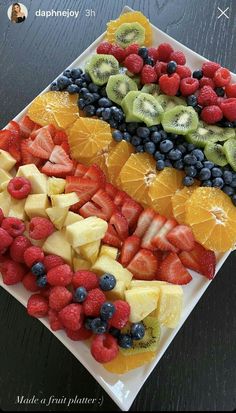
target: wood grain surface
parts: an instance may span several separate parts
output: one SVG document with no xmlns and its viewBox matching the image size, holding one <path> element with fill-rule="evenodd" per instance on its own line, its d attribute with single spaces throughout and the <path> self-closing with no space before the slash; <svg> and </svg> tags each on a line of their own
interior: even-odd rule
<svg viewBox="0 0 236 413">
<path fill-rule="evenodd" d="M 142 12 L 149 17 L 152 23 L 190 48 L 212 60 L 218 61 L 235 73 L 236 69 L 235 51 L 236 31 L 236 1 L 210 0 L 30 0 L 22 0 L 28 9 L 29 17 L 23 24 L 10 24 L 6 14 L 11 2 L 0 0 L 0 127 L 2 127 L 21 110 L 67 66 L 104 31 L 108 20 L 117 17 L 125 4 Z M 144 385 L 132 407 L 131 411 L 234 411 L 236 406 L 236 321 L 235 278 L 236 256 L 233 252 L 157 366 Z M 30 318 L 23 307 L 1 288 L 0 294 L 0 408 L 4 411 L 63 411 L 66 405 L 54 403 L 47 407 L 37 404 L 17 404 L 17 396 L 48 398 L 52 396 L 59 398 L 67 397 L 92 398 L 97 399 L 94 404 L 77 404 L 70 406 L 67 410 L 78 411 L 115 411 L 119 410 L 106 393 L 80 364 L 56 338 L 36 320 Z M 37 9 L 80 10 L 79 18 L 52 18 L 34 17 Z M 218 5 L 223 11 L 228 7 L 229 20 L 223 16 L 219 18 Z M 85 17 L 85 9 L 95 10 L 96 17 Z"/>
</svg>

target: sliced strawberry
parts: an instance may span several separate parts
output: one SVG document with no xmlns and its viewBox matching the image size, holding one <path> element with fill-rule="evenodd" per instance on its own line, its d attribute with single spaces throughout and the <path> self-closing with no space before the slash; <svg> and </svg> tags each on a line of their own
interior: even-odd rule
<svg viewBox="0 0 236 413">
<path fill-rule="evenodd" d="M 155 278 L 158 268 L 158 262 L 157 258 L 151 251 L 144 249 L 140 249 L 130 262 L 127 268 L 133 274 L 136 279 L 147 280 L 151 280 Z"/>
<path fill-rule="evenodd" d="M 20 140 L 19 133 L 16 133 L 10 129 L 0 130 L 0 149 L 2 149 L 10 153 L 17 161 L 18 162 L 20 162 L 21 158 L 20 145 Z"/>
<path fill-rule="evenodd" d="M 38 167 L 40 167 L 42 164 L 42 159 L 35 157 L 29 152 L 28 148 L 30 143 L 30 139 L 23 139 L 21 142 L 20 146 L 22 161 L 21 161 L 23 165 L 30 164 L 34 164 Z"/>
<path fill-rule="evenodd" d="M 49 176 L 64 177 L 69 174 L 72 170 L 74 165 L 72 161 L 64 150 L 60 146 L 56 145 L 53 150 L 51 154 L 48 162 L 43 166 L 42 171 L 44 173 Z"/>
<path fill-rule="evenodd" d="M 150 225 L 155 215 L 155 211 L 150 208 L 146 208 L 140 215 L 137 224 L 137 226 L 134 232 L 134 235 L 136 235 L 141 238 L 142 238 L 145 233 Z"/>
<path fill-rule="evenodd" d="M 32 155 L 40 158 L 48 160 L 49 159 L 54 147 L 54 143 L 50 133 L 49 130 L 43 127 L 38 130 L 35 138 L 31 143 L 29 146 L 29 150 Z"/>
<path fill-rule="evenodd" d="M 154 238 L 153 237 L 152 243 L 154 247 L 163 251 L 168 251 L 177 252 L 178 250 L 177 248 L 168 241 L 166 237 L 169 232 L 175 227 L 177 226 L 177 222 L 173 219 L 168 219 Z"/>
<path fill-rule="evenodd" d="M 112 199 L 114 199 L 118 191 L 118 190 L 115 186 L 110 183 L 107 182 L 105 186 L 105 190 Z"/>
<path fill-rule="evenodd" d="M 166 218 L 165 217 L 158 214 L 155 214 L 155 215 L 149 226 L 142 239 L 142 243 L 141 244 L 142 248 L 145 248 L 150 250 L 154 250 L 157 249 L 153 246 L 152 241 L 154 238 L 158 233 L 165 223 L 166 222 Z"/>
<path fill-rule="evenodd" d="M 120 249 L 122 245 L 122 241 L 118 238 L 117 234 L 114 229 L 112 225 L 109 222 L 108 224 L 108 228 L 104 237 L 102 241 L 103 241 L 104 244 L 107 244 Z"/>
<path fill-rule="evenodd" d="M 127 199 L 126 198 L 121 208 L 121 212 L 125 217 L 128 223 L 130 229 L 132 229 L 136 226 L 138 219 L 140 215 L 143 210 L 142 206 L 134 200 L 130 198 Z"/>
<path fill-rule="evenodd" d="M 45 131 L 49 132 L 50 135 L 54 142 L 54 137 L 57 131 L 54 125 L 50 124 L 44 127 L 34 128 L 30 135 L 30 139 L 33 140 L 37 137 L 37 135 L 42 133 L 42 131 L 43 131 L 47 130 Z M 60 141 L 59 146 L 61 143 Z M 61 132 L 59 131 L 58 131 L 59 133 Z M 54 144 L 56 144 L 55 141 Z"/>
<path fill-rule="evenodd" d="M 8 151 L 10 139 L 11 139 L 11 132 L 9 130 L 5 129 L 4 130 L 0 130 L 0 149 L 5 150 L 3 151 Z"/>
<path fill-rule="evenodd" d="M 80 207 L 80 213 L 83 217 L 96 216 L 107 221 L 109 221 L 112 215 L 115 210 L 115 206 L 112 200 L 109 196 L 104 190 L 100 189 L 99 189 L 92 198 L 93 203 L 92 201 L 85 203 L 81 209 Z"/>
<path fill-rule="evenodd" d="M 79 177 L 83 177 L 88 170 L 88 167 L 82 164 L 78 163 L 76 168 L 75 173 L 74 175 Z"/>
<path fill-rule="evenodd" d="M 95 164 L 94 164 L 89 167 L 84 176 L 85 178 L 89 178 L 94 181 L 99 182 L 100 186 L 100 188 L 104 188 L 106 183 L 106 177 L 105 175 L 99 166 Z"/>
<path fill-rule="evenodd" d="M 70 147 L 68 142 L 65 141 L 60 144 L 60 145 L 67 154 L 70 155 Z"/>
<path fill-rule="evenodd" d="M 99 188 L 99 183 L 91 180 L 92 179 L 86 178 L 81 178 L 77 176 L 67 176 L 66 179 L 65 193 L 76 192 L 80 199 L 80 200 L 77 204 L 76 202 L 75 208 L 77 209 L 81 207 L 92 198 L 92 196 L 96 193 Z"/>
<path fill-rule="evenodd" d="M 56 130 L 54 135 L 52 135 L 53 139 L 55 145 L 60 145 L 64 142 L 68 142 L 68 137 L 65 131 L 61 130 Z"/>
<path fill-rule="evenodd" d="M 141 243 L 141 239 L 138 237 L 134 235 L 127 237 L 122 246 L 120 258 L 120 261 L 123 266 L 127 266 L 139 250 L 140 248 Z"/>
<path fill-rule="evenodd" d="M 40 126 L 35 123 L 34 123 L 27 115 L 23 117 L 19 122 L 20 131 L 22 139 L 23 138 L 28 138 L 33 130 L 40 127 Z"/>
<path fill-rule="evenodd" d="M 126 192 L 118 190 L 114 199 L 114 204 L 118 207 L 122 207 L 123 203 L 124 205 L 125 200 L 130 199 L 131 199 Z"/>
<path fill-rule="evenodd" d="M 14 121 L 10 121 L 6 127 L 6 129 L 10 131 L 12 136 L 12 133 L 15 137 L 20 138 L 20 127 L 18 123 Z"/>
<path fill-rule="evenodd" d="M 192 279 L 191 275 L 189 273 L 183 265 L 180 260 L 177 254 L 172 252 L 171 251 L 164 259 L 161 264 L 156 278 L 159 280 L 165 281 L 173 284 L 177 284 L 181 285 L 188 284 Z"/>
<path fill-rule="evenodd" d="M 179 257 L 181 261 L 186 267 L 191 269 L 203 275 L 209 279 L 213 279 L 215 274 L 216 261 L 216 257 L 214 252 L 206 249 L 201 245 L 195 241 L 195 246 L 190 252 L 184 251 L 179 254 Z"/>
<path fill-rule="evenodd" d="M 190 227 L 185 225 L 178 225 L 170 231 L 167 235 L 166 237 L 169 242 L 173 245 L 179 249 L 183 251 L 191 251 L 194 247 L 195 242 L 193 233 Z"/>
<path fill-rule="evenodd" d="M 129 236 L 129 230 L 128 223 L 126 219 L 121 213 L 117 212 L 115 212 L 111 217 L 109 222 L 114 228 L 117 233 L 118 237 L 123 241 Z"/>
</svg>

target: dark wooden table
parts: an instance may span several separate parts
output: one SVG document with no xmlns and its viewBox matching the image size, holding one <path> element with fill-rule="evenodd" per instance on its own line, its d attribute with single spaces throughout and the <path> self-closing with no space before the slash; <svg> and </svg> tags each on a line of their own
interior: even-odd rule
<svg viewBox="0 0 236 413">
<path fill-rule="evenodd" d="M 152 23 L 190 48 L 210 59 L 217 61 L 235 72 L 236 10 L 236 1 L 212 0 L 80 0 L 24 0 L 24 4 L 28 7 L 29 17 L 23 24 L 10 24 L 6 14 L 11 1 L 0 0 L 0 127 L 2 127 L 21 110 L 66 67 L 105 30 L 107 21 L 118 16 L 125 4 L 142 11 L 150 18 Z M 236 255 L 231 255 L 143 387 L 132 407 L 131 411 L 233 411 L 236 406 L 236 322 L 235 277 Z M 52 404 L 48 407 L 37 404 L 16 404 L 17 396 L 48 398 L 52 395 L 58 398 L 71 397 L 103 399 L 103 405 L 76 404 L 67 409 L 80 411 L 119 410 L 106 393 L 80 364 L 54 336 L 37 321 L 27 316 L 25 309 L 1 288 L 0 296 L 0 409 L 7 411 L 39 411 L 44 410 L 59 411 L 65 408 L 64 404 Z M 35 17 L 35 10 L 57 9 L 81 10 L 80 18 L 51 18 Z M 85 17 L 85 9 L 95 11 L 96 17 Z M 220 12 L 218 6 L 229 15 L 229 19 L 223 15 L 218 19 Z"/>
</svg>

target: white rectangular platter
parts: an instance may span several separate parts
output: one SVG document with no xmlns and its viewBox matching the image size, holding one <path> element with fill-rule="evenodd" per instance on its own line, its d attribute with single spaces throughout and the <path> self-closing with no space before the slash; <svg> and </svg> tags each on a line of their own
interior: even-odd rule
<svg viewBox="0 0 236 413">
<path fill-rule="evenodd" d="M 159 361 L 185 321 L 211 282 L 207 279 L 191 271 L 193 278 L 192 282 L 188 285 L 183 287 L 184 291 L 184 306 L 181 320 L 177 328 L 173 330 L 162 327 L 162 335 L 157 357 L 150 363 L 123 375 L 115 375 L 108 372 L 94 360 L 90 353 L 89 347 L 83 342 L 74 342 L 69 339 L 63 331 L 52 332 L 84 366 L 115 402 L 122 411 L 128 411 L 139 391 L 148 377 Z M 152 25 L 153 35 L 153 43 L 156 47 L 159 43 L 168 42 L 172 45 L 174 49 L 181 50 L 185 53 L 188 65 L 192 70 L 199 68 L 206 59 L 186 47 Z M 17 285 L 9 287 L 3 284 L 0 278 L 0 285 L 26 307 L 29 295 L 22 285 Z M 79 67 L 83 67 L 88 57 L 95 52 L 97 45 L 105 38 L 103 33 L 99 38 L 86 49 L 68 68 Z M 218 256 L 217 262 L 216 273 L 217 273 L 229 255 L 231 250 L 226 253 Z M 18 121 L 27 113 L 27 107 L 16 116 L 14 120 Z M 49 324 L 45 319 L 39 319 L 45 326 L 50 329 Z M 132 10 L 127 6 L 123 9 L 123 13 Z M 236 82 L 236 75 L 232 74 L 233 81 Z M 50 87 L 48 86 L 42 93 L 46 92 Z"/>
</svg>

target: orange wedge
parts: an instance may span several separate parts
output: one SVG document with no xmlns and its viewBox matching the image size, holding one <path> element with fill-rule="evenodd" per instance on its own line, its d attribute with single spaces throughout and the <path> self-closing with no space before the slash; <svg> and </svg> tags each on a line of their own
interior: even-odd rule
<svg viewBox="0 0 236 413">
<path fill-rule="evenodd" d="M 67 92 L 62 92 L 50 91 L 36 97 L 30 106 L 27 113 L 31 120 L 41 125 L 41 126 L 45 126 L 49 124 L 53 124 L 57 128 L 61 128 L 65 129 L 71 126 L 79 117 L 79 113 L 77 103 L 78 95 L 72 95 Z"/>
<path fill-rule="evenodd" d="M 173 217 L 172 205 L 171 200 L 172 196 L 176 193 L 176 191 L 183 188 L 182 179 L 183 181 L 184 173 L 173 168 L 166 168 L 158 174 L 149 189 L 149 195 L 151 200 L 151 204 L 154 210 L 159 213 L 169 218 Z"/>
<path fill-rule="evenodd" d="M 134 149 L 132 145 L 127 142 L 123 140 L 121 142 L 116 144 L 113 149 L 111 149 L 108 155 L 107 160 L 107 165 L 109 177 L 110 182 L 115 185 L 118 183 L 117 179 L 119 178 L 120 172 L 123 166 L 129 158 L 132 153 L 134 153 Z"/>
<path fill-rule="evenodd" d="M 220 189 L 208 187 L 198 187 L 193 193 L 186 203 L 186 223 L 191 226 L 196 240 L 208 249 L 220 252 L 224 252 L 234 247 L 236 240 L 236 209 L 233 205 L 231 199 L 222 191 Z"/>
<path fill-rule="evenodd" d="M 195 181 L 195 184 L 189 187 L 185 187 L 182 189 L 177 191 L 171 198 L 172 208 L 173 214 L 175 218 L 179 224 L 185 224 L 186 200 L 187 201 L 192 194 L 195 189 L 200 185 L 199 181 Z"/>
<path fill-rule="evenodd" d="M 156 354 L 156 352 L 149 352 L 139 353 L 132 355 L 124 355 L 120 352 L 119 352 L 117 357 L 113 360 L 107 363 L 103 364 L 104 368 L 110 372 L 116 374 L 122 374 L 126 373 L 131 370 L 139 367 L 151 361 L 155 358 Z"/>
<path fill-rule="evenodd" d="M 121 170 L 120 175 L 121 188 L 125 191 L 137 201 L 141 203 L 144 207 L 145 206 L 150 204 L 150 199 L 148 193 L 149 189 L 152 185 L 155 179 L 157 174 L 155 162 L 151 155 L 143 153 L 139 153 L 135 154 L 131 154 L 129 158 Z"/>
</svg>

